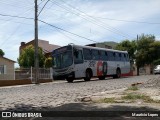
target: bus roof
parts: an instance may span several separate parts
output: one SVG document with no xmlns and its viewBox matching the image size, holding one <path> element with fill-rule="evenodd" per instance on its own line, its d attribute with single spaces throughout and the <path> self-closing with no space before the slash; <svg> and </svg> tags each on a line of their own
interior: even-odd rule
<svg viewBox="0 0 160 120">
<path fill-rule="evenodd" d="M 103 48 L 98 47 L 86 46 L 78 45 L 72 44 L 68 44 L 70 45 L 66 45 L 69 46 L 77 47 L 84 48 L 92 49 L 99 50 L 110 51 L 115 52 L 128 53 L 127 51 L 123 51 L 111 49 Z M 61 48 L 66 47 L 66 46 L 63 46 L 54 50 L 53 51 L 57 50 Z"/>
<path fill-rule="evenodd" d="M 128 53 L 127 51 L 116 50 L 112 49 L 102 48 L 98 47 L 86 46 L 79 45 L 71 44 L 71 46 L 85 48 L 98 50 L 111 51 L 115 52 Z M 70 45 L 70 44 L 69 43 L 69 45 Z"/>
</svg>

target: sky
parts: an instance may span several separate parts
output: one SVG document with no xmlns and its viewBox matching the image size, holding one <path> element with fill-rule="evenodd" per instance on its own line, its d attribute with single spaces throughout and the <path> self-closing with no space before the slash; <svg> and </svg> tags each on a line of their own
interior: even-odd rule
<svg viewBox="0 0 160 120">
<path fill-rule="evenodd" d="M 69 45 L 67 44 L 72 43 L 80 45 L 92 44 L 90 43 L 110 41 L 120 42 L 126 39 L 131 40 L 136 39 L 137 35 L 146 34 L 151 34 L 156 36 L 156 40 L 160 40 L 160 6 L 160 0 L 48 0 L 38 0 L 38 14 L 41 10 L 41 12 L 38 17 L 38 19 L 47 23 L 51 25 L 48 25 L 39 21 L 38 24 L 38 38 L 49 41 L 49 43 L 61 46 Z M 28 42 L 34 39 L 34 5 L 34 0 L 0 0 L 0 47 L 5 53 L 5 57 L 16 61 L 19 56 L 19 48 L 21 42 Z M 21 17 L 27 17 L 25 18 L 20 18 L 5 16 L 4 15 L 16 16 Z M 14 66 L 18 66 L 17 62 Z M 33 18 L 33 19 L 25 19 L 27 18 Z M 54 28 L 56 27 L 61 29 Z M 77 35 L 82 37 L 75 36 Z M 88 39 L 81 38 L 83 37 Z"/>
</svg>

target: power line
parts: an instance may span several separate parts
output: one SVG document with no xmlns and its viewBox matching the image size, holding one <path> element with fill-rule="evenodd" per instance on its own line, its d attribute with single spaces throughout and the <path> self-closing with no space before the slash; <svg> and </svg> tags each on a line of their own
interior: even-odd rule
<svg viewBox="0 0 160 120">
<path fill-rule="evenodd" d="M 19 23 L 28 25 L 32 25 L 34 24 L 29 24 L 27 23 L 14 21 L 10 19 L 6 20 L 4 19 L 0 19 L 0 21 L 9 21 L 15 23 Z"/>
<path fill-rule="evenodd" d="M 25 23 L 19 22 L 20 23 L 17 27 L 10 35 L 1 45 L 2 47 L 3 43 L 4 45 L 6 41 L 7 42 L 18 30 L 21 26 L 21 25 Z M 18 16 L 8 15 L 4 14 L 0 14 L 0 16 L 7 17 L 17 18 L 24 19 L 32 19 L 34 18 L 30 18 Z M 28 10 L 27 9 L 27 11 L 28 11 Z"/>
<path fill-rule="evenodd" d="M 93 42 L 97 42 L 97 41 L 84 37 L 74 33 L 68 31 L 58 27 L 50 24 L 44 21 L 40 20 L 39 21 L 46 24 L 55 28 L 66 32 L 78 37 L 88 40 Z"/>
<path fill-rule="evenodd" d="M 102 21 L 101 24 L 96 22 L 98 21 L 97 20 L 92 18 L 88 15 L 86 13 L 82 12 L 76 8 L 73 7 L 72 9 L 75 9 L 80 12 L 77 13 L 76 11 L 76 13 L 72 11 L 68 8 L 65 7 L 60 4 L 59 4 L 56 2 L 54 2 L 56 5 L 68 11 L 73 14 L 75 14 L 75 15 L 84 19 L 92 23 L 93 24 L 94 24 L 104 29 L 106 29 L 106 30 L 119 35 L 126 38 L 126 36 L 121 33 L 117 30 L 115 30 L 108 25 L 108 27 L 104 27 L 106 26 L 106 24 L 102 24 Z M 86 15 L 85 16 L 83 15 L 82 14 L 82 13 Z"/>
<path fill-rule="evenodd" d="M 14 21 L 13 20 L 12 18 L 20 18 L 22 16 L 15 16 L 11 15 L 1 14 L 0 16 L 5 17 L 11 17 L 11 18 L 6 20 L 4 19 L 0 19 L 1 20 L 5 21 L 6 22 L 10 21 L 11 22 L 17 23 L 21 23 L 30 25 L 32 25 L 27 23 Z M 29 9 L 24 12 L 20 13 L 21 14 L 25 14 L 29 11 L 33 9 L 31 8 Z M 23 19 L 23 18 L 22 17 L 22 19 Z"/>
<path fill-rule="evenodd" d="M 108 18 L 100 17 L 93 16 L 89 15 L 91 17 L 101 19 L 113 20 L 114 21 L 127 22 L 137 23 L 144 24 L 160 24 L 160 23 L 156 22 L 158 23 L 154 22 L 140 21 L 129 20 L 121 19 Z M 50 9 L 52 10 L 65 13 L 72 13 L 68 11 L 64 11 L 55 9 Z M 47 8 L 45 9 L 49 9 L 51 8 Z"/>
<path fill-rule="evenodd" d="M 160 24 L 160 23 L 151 22 L 141 21 L 132 21 L 119 19 L 107 18 L 99 17 L 95 17 L 97 18 L 104 19 L 117 21 L 126 22 L 131 22 L 138 23 L 151 24 Z M 92 15 L 92 17 L 93 17 L 93 16 Z"/>
<path fill-rule="evenodd" d="M 104 23 L 101 21 L 101 24 L 98 25 L 101 25 L 104 28 L 104 25 L 106 26 L 107 25 L 109 30 L 110 29 L 112 32 L 114 31 L 114 33 L 118 34 L 124 37 L 131 36 L 125 33 L 125 34 L 119 30 L 117 28 L 111 27 L 111 26 L 105 23 Z M 100 22 L 100 21 L 94 18 L 91 16 L 80 10 L 75 7 L 65 2 L 62 0 L 64 4 L 65 3 L 66 5 L 69 6 L 70 8 L 75 9 L 76 11 L 79 11 L 81 15 L 81 13 L 83 14 L 92 20 L 93 21 L 97 22 L 97 21 Z M 126 35 L 125 35 L 126 34 Z M 127 35 L 127 36 L 126 36 Z"/>
<path fill-rule="evenodd" d="M 80 16 L 79 16 L 80 14 L 79 13 L 75 13 L 64 7 L 59 5 L 60 4 L 55 3 L 56 5 L 70 12 L 71 13 L 76 15 L 77 16 L 83 18 L 83 19 L 88 21 L 91 22 L 91 23 L 96 25 L 108 31 L 118 34 L 119 33 L 117 33 L 112 30 L 108 28 L 104 27 L 104 25 L 96 24 L 98 23 L 92 20 L 88 20 L 86 17 Z M 52 0 L 52 2 L 53 2 L 53 1 Z M 115 38 L 114 37 L 114 39 L 115 39 Z"/>
<path fill-rule="evenodd" d="M 18 8 L 26 8 L 31 7 L 29 6 L 26 7 L 26 5 L 22 6 L 19 6 L 17 7 L 16 3 L 15 5 L 7 3 L 8 2 L 4 2 L 0 1 L 0 3 L 10 6 Z"/>
<path fill-rule="evenodd" d="M 18 31 L 22 24 L 19 24 L 16 28 L 16 30 L 12 32 L 8 38 L 0 45 L 3 46 L 14 34 Z"/>
<path fill-rule="evenodd" d="M 79 16 L 82 18 L 93 23 L 94 24 L 100 27 L 102 27 L 102 28 L 115 33 L 114 31 L 109 29 L 109 28 L 104 27 L 104 25 L 101 25 L 94 22 L 96 21 L 90 20 L 89 20 L 86 18 L 82 16 Z M 68 9 L 64 7 L 59 5 L 60 4 L 55 3 L 52 1 L 50 1 L 54 4 L 55 4 L 60 7 L 66 10 L 70 13 L 72 13 L 76 15 L 79 15 L 79 12 L 78 14 L 73 12 Z M 49 9 L 49 10 L 51 9 L 47 8 L 45 9 Z M 118 33 L 117 32 L 117 34 L 118 34 Z M 113 38 L 114 38 L 114 37 L 113 36 Z M 115 39 L 116 39 L 116 38 L 115 37 Z"/>
<path fill-rule="evenodd" d="M 39 16 L 47 4 L 50 0 L 48 0 L 44 5 L 38 14 L 38 16 Z"/>
<path fill-rule="evenodd" d="M 19 18 L 24 19 L 35 19 L 33 18 L 24 17 L 11 15 L 2 14 L 0 12 L 0 16 L 9 17 Z"/>
<path fill-rule="evenodd" d="M 77 40 L 73 39 L 58 29 L 56 29 L 57 31 L 67 38 L 73 41 L 77 41 L 78 42 Z"/>
</svg>

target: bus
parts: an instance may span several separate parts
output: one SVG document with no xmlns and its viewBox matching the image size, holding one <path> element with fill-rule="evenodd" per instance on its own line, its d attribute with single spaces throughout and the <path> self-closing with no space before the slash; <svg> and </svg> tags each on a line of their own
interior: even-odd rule
<svg viewBox="0 0 160 120">
<path fill-rule="evenodd" d="M 53 64 L 53 79 L 58 80 L 62 80 L 66 79 L 69 82 L 73 82 L 73 80 L 78 79 L 82 79 L 82 78 L 86 81 L 91 81 L 89 80 L 93 77 L 97 77 L 101 80 L 105 79 L 106 76 L 110 76 L 114 78 L 120 78 L 122 74 L 125 74 L 130 72 L 130 63 L 129 56 L 127 51 L 122 51 L 110 49 L 94 47 L 87 46 L 83 46 L 71 44 L 68 45 L 54 50 L 53 50 L 52 54 Z"/>
</svg>

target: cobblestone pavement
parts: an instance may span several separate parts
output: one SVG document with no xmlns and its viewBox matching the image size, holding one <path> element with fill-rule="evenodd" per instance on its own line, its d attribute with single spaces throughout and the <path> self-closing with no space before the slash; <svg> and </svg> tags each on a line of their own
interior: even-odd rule
<svg viewBox="0 0 160 120">
<path fill-rule="evenodd" d="M 34 109 L 43 110 L 48 107 L 56 107 L 71 103 L 78 103 L 77 98 L 87 96 L 95 93 L 102 92 L 109 90 L 124 88 L 129 86 L 134 83 L 139 82 L 145 82 L 150 79 L 158 78 L 160 76 L 158 75 L 146 75 L 142 76 L 138 76 L 125 78 L 116 79 L 108 78 L 105 80 L 97 80 L 99 79 L 88 81 L 90 82 L 84 82 L 83 80 L 79 81 L 74 81 L 74 83 L 68 83 L 65 81 L 63 81 L 48 83 L 37 85 L 32 85 L 8 87 L 1 87 L 0 90 L 0 110 L 30 110 Z"/>
</svg>

